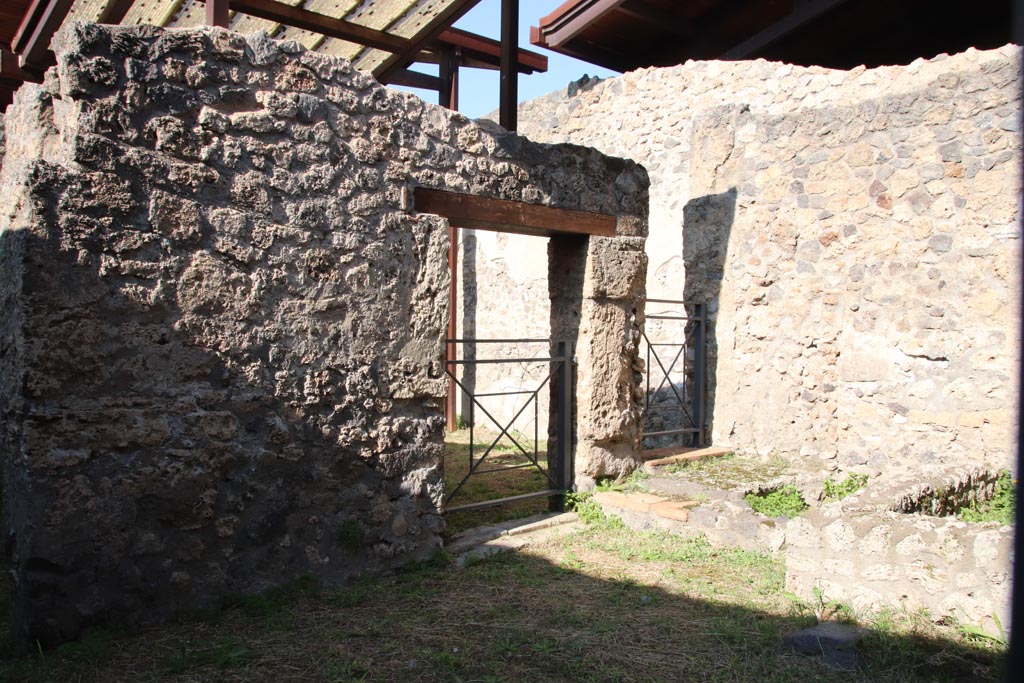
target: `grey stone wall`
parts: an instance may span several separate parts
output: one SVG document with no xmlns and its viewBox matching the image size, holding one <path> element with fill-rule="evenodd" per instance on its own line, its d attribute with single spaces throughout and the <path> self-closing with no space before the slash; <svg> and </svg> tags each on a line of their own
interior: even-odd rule
<svg viewBox="0 0 1024 683">
<path fill-rule="evenodd" d="M 6 116 L 7 152 L 0 178 L 0 433 L 4 472 L 4 529 L 14 581 L 12 599 L 16 633 L 47 641 L 68 637 L 89 623 L 154 621 L 213 608 L 223 594 L 252 593 L 310 573 L 331 584 L 431 554 L 438 545 L 443 378 L 441 365 L 448 284 L 446 221 L 411 211 L 415 185 L 613 214 L 632 226 L 646 217 L 646 173 L 636 165 L 579 147 L 538 145 L 380 86 L 346 63 L 257 35 L 245 37 L 219 30 L 175 31 L 76 24 L 57 39 L 58 64 L 42 86 L 23 87 Z M 584 362 L 578 371 L 582 382 L 594 374 Z"/>
<path fill-rule="evenodd" d="M 714 443 L 766 457 L 780 455 L 809 470 L 853 469 L 878 474 L 912 470 L 924 477 L 972 467 L 1002 468 L 1010 464 L 1013 388 L 1016 375 L 1020 171 L 1020 96 L 1019 49 L 1009 47 L 989 52 L 970 51 L 904 66 L 844 72 L 764 62 L 689 62 L 678 67 L 639 70 L 614 79 L 552 94 L 521 106 L 520 131 L 536 140 L 584 144 L 643 163 L 651 177 L 648 295 L 653 298 L 684 298 L 707 302 L 711 315 L 711 412 Z"/>
<path fill-rule="evenodd" d="M 828 600 L 837 600 L 863 613 L 894 605 L 914 611 L 923 610 L 935 619 L 950 616 L 963 623 L 980 626 L 990 633 L 998 633 L 1001 625 L 1009 625 L 1013 528 L 992 523 L 965 523 L 953 517 L 933 517 L 901 514 L 890 511 L 857 511 L 855 502 L 842 502 L 810 511 L 785 523 L 786 586 L 789 592 L 810 599 L 816 590 Z"/>
</svg>

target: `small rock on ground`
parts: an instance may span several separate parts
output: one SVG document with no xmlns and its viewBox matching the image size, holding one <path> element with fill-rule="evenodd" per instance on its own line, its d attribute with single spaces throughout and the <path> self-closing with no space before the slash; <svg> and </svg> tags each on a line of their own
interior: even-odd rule
<svg viewBox="0 0 1024 683">
<path fill-rule="evenodd" d="M 837 622 L 823 622 L 811 627 L 787 634 L 783 638 L 783 651 L 802 655 L 821 657 L 825 663 L 835 669 L 852 670 L 856 668 L 858 663 L 857 645 L 863 636 L 862 630 L 854 626 Z"/>
</svg>

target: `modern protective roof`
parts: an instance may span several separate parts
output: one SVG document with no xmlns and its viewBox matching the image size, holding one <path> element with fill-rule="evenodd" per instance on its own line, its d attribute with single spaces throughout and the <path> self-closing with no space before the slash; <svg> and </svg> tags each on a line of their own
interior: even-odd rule
<svg viewBox="0 0 1024 683">
<path fill-rule="evenodd" d="M 498 68 L 502 62 L 501 42 L 452 29 L 451 25 L 480 0 L 0 0 L 0 109 L 9 101 L 11 93 L 22 81 L 37 78 L 54 59 L 49 47 L 51 38 L 62 25 L 78 20 L 127 25 L 148 24 L 171 28 L 188 28 L 214 23 L 242 33 L 265 32 L 277 39 L 294 39 L 311 50 L 347 58 L 358 68 L 372 72 L 382 82 L 428 87 L 443 92 L 452 85 L 432 76 L 406 69 L 414 62 L 448 63 L 449 67 Z M 547 69 L 547 58 L 531 51 L 512 49 L 517 58 L 509 59 L 511 72 L 531 73 Z M 208 15 L 208 3 L 225 13 L 213 23 Z"/>
<path fill-rule="evenodd" d="M 966 3 L 937 0 L 568 0 L 531 27 L 531 43 L 619 71 L 651 66 L 667 66 L 693 60 L 763 58 L 791 63 L 849 69 L 859 65 L 907 64 L 919 57 L 930 58 L 941 53 L 957 53 L 970 47 L 993 48 L 1011 42 L 1011 0 L 972 0 Z"/>
</svg>

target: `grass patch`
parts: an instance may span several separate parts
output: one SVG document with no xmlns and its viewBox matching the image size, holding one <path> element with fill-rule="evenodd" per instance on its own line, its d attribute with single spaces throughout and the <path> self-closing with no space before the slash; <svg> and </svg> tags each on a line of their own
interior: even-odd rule
<svg viewBox="0 0 1024 683">
<path fill-rule="evenodd" d="M 547 441 L 539 441 L 537 459 L 542 469 L 530 466 L 498 472 L 475 474 L 465 481 L 450 504 L 453 506 L 531 493 L 551 487 L 545 475 Z M 494 508 L 447 514 L 448 534 L 452 535 L 474 527 L 516 519 L 547 511 L 549 506 L 545 497 Z M 465 477 L 470 467 L 470 434 L 467 428 L 446 435 L 444 469 L 446 495 L 450 495 Z M 531 462 L 507 436 L 503 435 L 476 471 L 527 465 Z M 473 459 L 478 460 L 497 435 L 477 428 L 474 432 Z M 514 434 L 515 440 L 532 454 L 533 439 Z"/>
<path fill-rule="evenodd" d="M 180 653 L 165 660 L 164 666 L 169 673 L 182 673 L 198 668 L 207 668 L 228 669 L 242 667 L 255 656 L 255 652 L 247 645 L 241 641 L 233 638 L 227 638 L 209 647 L 202 647 L 195 649 L 187 648 L 183 646 Z"/>
<path fill-rule="evenodd" d="M 754 510 L 768 517 L 774 518 L 780 516 L 795 517 L 808 507 L 798 490 L 791 484 L 772 490 L 749 493 L 744 497 Z"/>
<path fill-rule="evenodd" d="M 846 479 L 838 482 L 830 478 L 824 481 L 824 496 L 825 500 L 840 500 L 851 495 L 863 487 L 868 482 L 868 476 L 864 474 L 858 474 L 854 473 L 849 475 Z"/>
<path fill-rule="evenodd" d="M 532 547 L 530 551 L 494 556 L 457 570 L 442 556 L 387 577 L 362 581 L 339 591 L 293 590 L 273 595 L 274 610 L 287 610 L 293 621 L 286 630 L 266 621 L 265 603 L 241 602 L 212 621 L 183 623 L 101 637 L 103 656 L 85 656 L 73 645 L 29 656 L 0 660 L 0 681 L 99 683 L 184 683 L 191 680 L 232 683 L 345 683 L 522 681 L 627 683 L 740 681 L 829 683 L 997 681 L 1006 646 L 910 615 L 889 614 L 885 621 L 863 623 L 869 630 L 862 670 L 834 672 L 809 659 L 779 656 L 778 645 L 783 634 L 812 623 L 816 614 L 797 610 L 784 593 L 784 568 L 780 557 L 711 546 L 706 539 L 637 532 L 598 519 L 579 533 Z"/>
<path fill-rule="evenodd" d="M 787 471 L 788 463 L 779 459 L 765 461 L 728 454 L 718 457 L 673 463 L 664 468 L 665 474 L 682 478 L 713 488 L 728 490 L 747 487 L 752 482 L 760 482 L 769 481 L 782 475 Z"/>
<path fill-rule="evenodd" d="M 997 522 L 1004 525 L 1012 523 L 1014 519 L 1016 499 L 1015 484 L 1008 470 L 1002 470 L 996 482 L 993 497 L 987 500 L 979 502 L 975 500 L 967 507 L 961 509 L 958 514 L 962 520 L 970 522 Z"/>
<path fill-rule="evenodd" d="M 651 476 L 639 468 L 634 470 L 621 481 L 617 481 L 611 478 L 607 478 L 603 479 L 598 482 L 597 489 L 603 491 L 632 492 L 643 491 L 647 491 L 644 481 Z"/>
</svg>

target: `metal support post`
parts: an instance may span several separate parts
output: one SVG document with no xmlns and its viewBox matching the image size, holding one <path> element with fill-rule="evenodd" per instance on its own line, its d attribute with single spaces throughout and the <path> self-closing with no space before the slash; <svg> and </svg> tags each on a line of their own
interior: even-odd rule
<svg viewBox="0 0 1024 683">
<path fill-rule="evenodd" d="M 697 429 L 696 436 L 696 446 L 701 447 L 705 446 L 706 433 L 704 413 L 705 409 L 706 361 L 706 309 L 704 304 L 694 304 L 694 311 L 697 325 L 694 337 L 694 389 L 692 399 L 692 411 L 694 425 Z"/>
<path fill-rule="evenodd" d="M 571 445 L 572 380 L 573 364 L 570 346 L 566 341 L 560 341 L 557 346 L 557 356 L 562 360 L 557 387 L 557 400 L 559 429 L 556 448 L 557 462 L 556 482 L 559 489 L 565 492 L 571 491 L 574 484 L 574 476 Z M 551 509 L 558 512 L 565 511 L 565 493 L 551 498 Z"/>
<path fill-rule="evenodd" d="M 502 127 L 511 132 L 515 132 L 517 128 L 518 76 L 518 32 L 519 0 L 502 0 L 501 9 L 500 85 L 499 122 Z"/>
<path fill-rule="evenodd" d="M 205 5 L 205 15 L 206 25 L 227 28 L 229 23 L 229 0 L 206 0 Z"/>
</svg>

